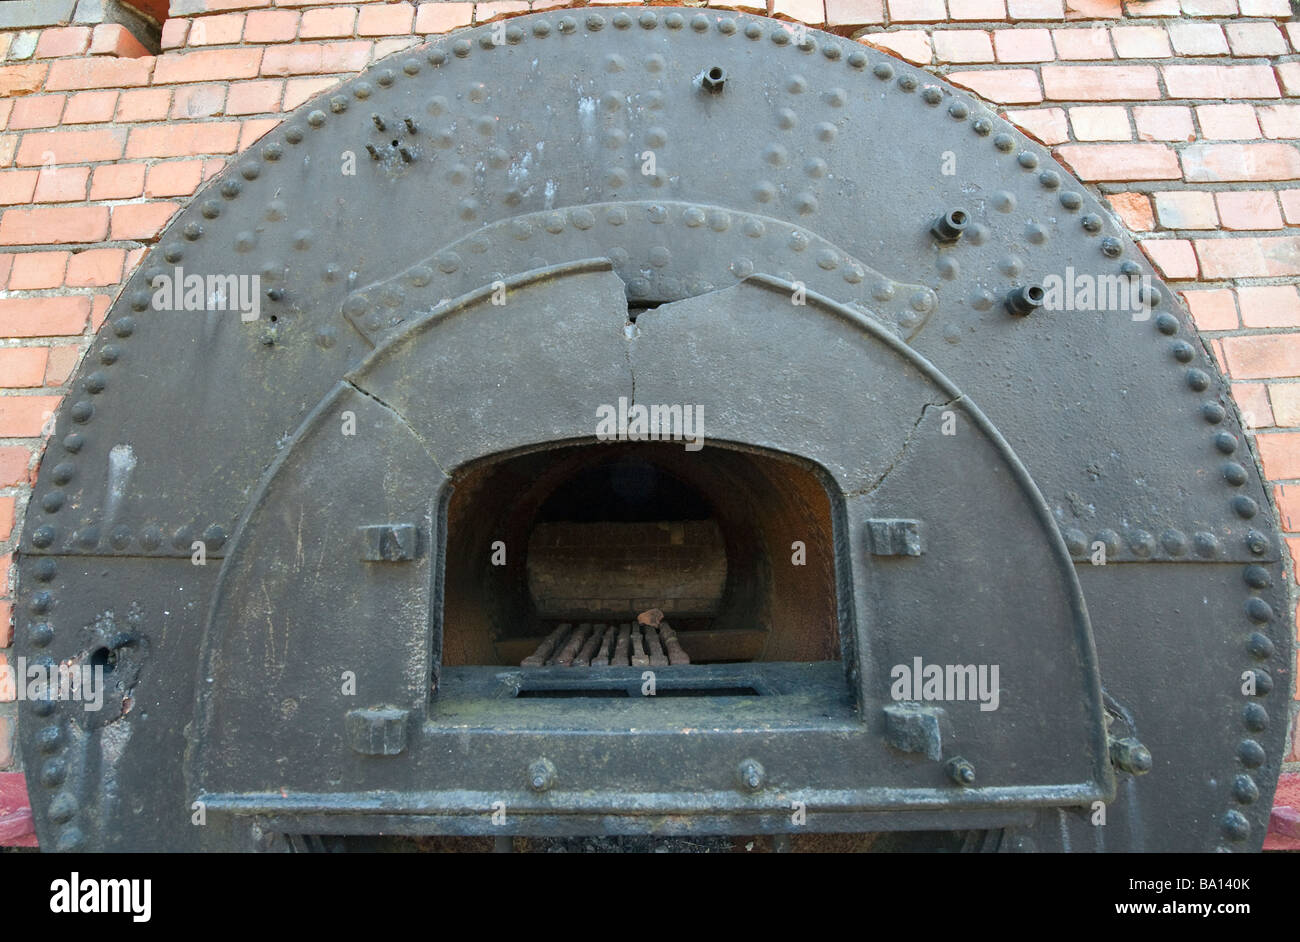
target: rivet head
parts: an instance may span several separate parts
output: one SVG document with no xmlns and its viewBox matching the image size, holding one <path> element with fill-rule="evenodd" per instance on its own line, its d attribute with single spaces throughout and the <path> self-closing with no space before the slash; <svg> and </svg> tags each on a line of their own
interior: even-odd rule
<svg viewBox="0 0 1300 942">
<path fill-rule="evenodd" d="M 1231 454 L 1235 452 L 1238 446 L 1238 442 L 1237 437 L 1226 431 L 1221 431 L 1214 436 L 1214 445 L 1217 450 L 1224 454 Z"/>
<path fill-rule="evenodd" d="M 1100 216 L 1093 214 L 1088 214 L 1080 218 L 1080 223 L 1085 232 L 1091 234 L 1095 234 L 1101 231 L 1103 227 L 1103 222 Z"/>
<path fill-rule="evenodd" d="M 1209 424 L 1218 424 L 1222 422 L 1226 415 L 1225 409 L 1218 402 L 1207 402 L 1202 405 L 1201 412 L 1203 417 Z"/>
<path fill-rule="evenodd" d="M 38 647 L 45 647 L 49 645 L 54 637 L 54 630 L 50 624 L 43 622 L 38 622 L 31 625 L 28 629 L 28 636 L 32 644 Z"/>
<path fill-rule="evenodd" d="M 1184 533 L 1175 529 L 1168 529 L 1161 534 L 1161 545 L 1170 556 L 1177 557 L 1185 555 L 1189 548 L 1188 540 Z"/>
<path fill-rule="evenodd" d="M 1237 810 L 1230 810 L 1223 817 L 1221 822 L 1224 835 L 1231 841 L 1238 842 L 1246 840 L 1249 836 L 1251 827 L 1247 818 Z"/>
<path fill-rule="evenodd" d="M 1257 502 L 1248 496 L 1244 495 L 1237 495 L 1232 500 L 1231 505 L 1234 512 L 1240 517 L 1244 519 L 1252 519 L 1258 512 L 1259 508 Z"/>
<path fill-rule="evenodd" d="M 1031 152 L 1027 151 L 1023 151 L 1017 156 L 1017 161 L 1020 166 L 1027 170 L 1037 169 L 1039 161 L 1037 156 Z"/>
<path fill-rule="evenodd" d="M 1188 363 L 1195 357 L 1194 348 L 1188 342 L 1179 340 L 1172 343 L 1170 347 L 1170 351 L 1175 359 L 1183 363 Z"/>
<path fill-rule="evenodd" d="M 64 829 L 56 838 L 55 849 L 60 852 L 75 852 L 84 849 L 85 843 L 84 833 L 76 826 Z"/>
<path fill-rule="evenodd" d="M 1005 133 L 1001 133 L 993 137 L 993 143 L 996 149 L 1007 154 L 1015 148 L 1015 139 L 1009 134 Z"/>
<path fill-rule="evenodd" d="M 1205 391 L 1209 386 L 1211 381 L 1209 375 L 1203 371 L 1198 369 L 1189 369 L 1186 374 L 1185 378 L 1189 388 L 1195 391 Z"/>
<path fill-rule="evenodd" d="M 1238 759 L 1246 769 L 1257 768 L 1263 765 L 1266 759 L 1266 753 L 1262 746 L 1256 741 L 1252 739 L 1245 739 L 1238 746 Z"/>
<path fill-rule="evenodd" d="M 1269 718 L 1267 711 L 1261 704 L 1254 702 L 1249 702 L 1242 707 L 1242 722 L 1246 729 L 1252 732 L 1263 732 L 1268 728 Z"/>
<path fill-rule="evenodd" d="M 52 603 L 52 595 L 48 592 L 42 591 L 34 594 L 29 601 L 29 610 L 35 614 L 43 614 L 49 611 Z"/>
<path fill-rule="evenodd" d="M 1262 555 L 1267 551 L 1270 545 L 1270 539 L 1260 531 L 1252 529 L 1248 531 L 1244 539 L 1244 543 L 1250 552 L 1255 555 Z"/>
<path fill-rule="evenodd" d="M 31 541 L 32 545 L 38 548 L 47 548 L 53 544 L 56 538 L 56 531 L 54 527 L 47 525 L 43 525 L 34 529 L 31 536 Z"/>
<path fill-rule="evenodd" d="M 1260 660 L 1265 660 L 1272 656 L 1275 651 L 1275 647 L 1271 639 L 1259 631 L 1252 633 L 1247 640 L 1247 651 L 1253 657 Z"/>
<path fill-rule="evenodd" d="M 976 775 L 974 766 L 966 759 L 959 757 L 955 757 L 946 763 L 944 769 L 948 777 L 953 783 L 963 787 L 969 787 L 975 783 Z"/>
<path fill-rule="evenodd" d="M 1082 197 L 1079 193 L 1071 191 L 1067 191 L 1060 194 L 1059 200 L 1062 206 L 1066 209 L 1072 211 L 1078 210 L 1082 205 L 1083 201 Z"/>
<path fill-rule="evenodd" d="M 63 446 L 66 451 L 74 454 L 80 451 L 85 442 L 84 436 L 79 433 L 73 432 L 63 438 Z"/>
<path fill-rule="evenodd" d="M 42 508 L 48 513 L 56 513 L 63 505 L 65 500 L 65 496 L 64 492 L 57 490 L 51 490 L 42 496 L 41 501 Z"/>
<path fill-rule="evenodd" d="M 240 167 L 240 174 L 247 180 L 253 180 L 260 176 L 261 170 L 261 166 L 259 162 L 255 161 L 249 161 Z M 314 115 L 320 112 L 313 112 Z"/>
<path fill-rule="evenodd" d="M 1102 239 L 1100 246 L 1104 256 L 1111 258 L 1118 258 L 1122 253 L 1122 244 L 1118 239 L 1109 236 Z"/>
<path fill-rule="evenodd" d="M 318 109 L 310 112 L 307 118 L 308 125 L 318 129 L 324 125 L 326 121 L 326 116 L 323 111 Z"/>
<path fill-rule="evenodd" d="M 554 764 L 546 758 L 540 758 L 530 763 L 527 772 L 528 787 L 535 792 L 544 792 L 549 790 L 555 785 L 556 771 Z"/>
<path fill-rule="evenodd" d="M 1251 804 L 1259 798 L 1259 789 L 1256 783 L 1249 775 L 1239 774 L 1234 779 L 1232 788 L 1234 799 L 1243 804 Z"/>
<path fill-rule="evenodd" d="M 893 77 L 894 71 L 890 64 L 882 62 L 874 66 L 872 72 L 879 80 L 888 80 Z"/>
<path fill-rule="evenodd" d="M 1053 190 L 1059 187 L 1061 182 L 1060 176 L 1056 171 L 1046 170 L 1041 173 L 1038 178 L 1040 185 L 1046 189 Z"/>
<path fill-rule="evenodd" d="M 1245 484 L 1247 480 L 1247 472 L 1243 466 L 1235 462 L 1226 462 L 1222 467 L 1222 474 L 1226 482 L 1234 486 L 1240 486 Z"/>
<path fill-rule="evenodd" d="M 38 750 L 44 754 L 51 754 L 59 750 L 63 742 L 63 734 L 62 727 L 56 724 L 43 727 L 36 733 L 36 743 Z"/>
<path fill-rule="evenodd" d="M 1219 552 L 1219 541 L 1215 535 L 1207 531 L 1196 532 L 1193 538 L 1193 542 L 1196 554 L 1202 558 L 1215 558 Z"/>
<path fill-rule="evenodd" d="M 42 786 L 49 788 L 56 788 L 66 779 L 66 762 L 60 759 L 52 759 L 43 763 L 39 775 Z"/>
<path fill-rule="evenodd" d="M 754 759 L 745 759 L 738 764 L 737 772 L 740 786 L 742 790 L 754 792 L 761 790 L 766 782 L 766 772 L 761 763 Z"/>
<path fill-rule="evenodd" d="M 1177 333 L 1179 326 L 1178 320 L 1173 315 L 1166 313 L 1162 313 L 1155 318 L 1155 325 L 1158 331 L 1163 334 L 1172 336 Z"/>
<path fill-rule="evenodd" d="M 1246 584 L 1252 588 L 1259 589 L 1269 588 L 1272 584 L 1272 577 L 1268 569 L 1262 566 L 1256 565 L 1251 565 L 1246 567 L 1243 573 L 1243 578 Z"/>
<path fill-rule="evenodd" d="M 277 142 L 271 142 L 266 145 L 262 151 L 263 158 L 273 162 L 279 160 L 283 155 L 283 148 L 281 144 Z"/>
<path fill-rule="evenodd" d="M 48 817 L 56 823 L 63 823 L 71 819 L 78 809 L 78 805 L 74 797 L 69 792 L 61 792 L 52 799 L 48 809 Z"/>
<path fill-rule="evenodd" d="M 1267 624 L 1273 620 L 1274 614 L 1272 607 L 1262 599 L 1253 597 L 1247 600 L 1245 608 L 1247 617 L 1252 621 L 1259 624 Z"/>
</svg>

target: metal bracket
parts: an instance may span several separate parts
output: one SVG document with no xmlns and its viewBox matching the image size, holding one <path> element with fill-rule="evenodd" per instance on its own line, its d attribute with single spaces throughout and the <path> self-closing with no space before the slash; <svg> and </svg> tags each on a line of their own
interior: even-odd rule
<svg viewBox="0 0 1300 942">
<path fill-rule="evenodd" d="M 404 709 L 385 707 L 352 710 L 346 714 L 345 721 L 347 736 L 353 750 L 363 755 L 397 755 L 405 750 L 407 742 L 407 722 L 410 712 Z"/>
<path fill-rule="evenodd" d="M 928 758 L 937 761 L 942 756 L 942 744 L 940 728 L 941 708 L 923 706 L 913 702 L 900 702 L 885 706 L 885 738 L 889 745 L 904 752 L 924 753 Z"/>
<path fill-rule="evenodd" d="M 921 556 L 924 551 L 920 530 L 920 521 L 905 519 L 869 519 L 867 523 L 868 543 L 870 551 L 873 555 L 884 556 Z"/>
<path fill-rule="evenodd" d="M 362 538 L 362 559 L 368 561 L 401 562 L 415 559 L 418 551 L 418 532 L 414 523 L 369 525 L 358 528 Z"/>
</svg>

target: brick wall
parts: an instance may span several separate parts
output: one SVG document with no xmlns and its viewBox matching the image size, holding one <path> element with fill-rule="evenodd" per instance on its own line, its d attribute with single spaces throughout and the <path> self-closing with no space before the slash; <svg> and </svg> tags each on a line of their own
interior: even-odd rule
<svg viewBox="0 0 1300 942">
<path fill-rule="evenodd" d="M 1160 272 L 1183 294 L 1251 423 L 1294 558 L 1300 549 L 1300 271 L 1300 27 L 1285 0 L 769 0 L 769 12 L 848 35 L 930 69 L 991 102 L 1106 197 Z M 101 22 L 102 0 L 24 0 L 3 5 L 0 28 L 0 410 L 0 662 L 11 643 L 10 561 L 40 450 L 43 425 L 123 280 L 169 220 L 202 185 L 292 109 L 385 56 L 437 34 L 504 15 L 567 5 L 564 0 L 521 2 L 334 2 L 330 0 L 171 0 L 157 57 L 120 23 Z M 0 774 L 15 769 L 13 692 L 0 689 Z"/>
</svg>

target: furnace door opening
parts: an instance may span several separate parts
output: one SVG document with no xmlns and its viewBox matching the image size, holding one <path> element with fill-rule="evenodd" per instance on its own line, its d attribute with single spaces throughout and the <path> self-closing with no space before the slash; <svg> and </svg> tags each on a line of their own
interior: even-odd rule
<svg viewBox="0 0 1300 942">
<path fill-rule="evenodd" d="M 840 659 L 831 500 L 822 479 L 811 465 L 765 452 L 711 445 L 693 453 L 676 444 L 645 442 L 561 446 L 479 463 L 457 474 L 448 507 L 442 653 L 443 666 L 573 667 L 719 665 L 753 662 L 814 662 Z"/>
</svg>

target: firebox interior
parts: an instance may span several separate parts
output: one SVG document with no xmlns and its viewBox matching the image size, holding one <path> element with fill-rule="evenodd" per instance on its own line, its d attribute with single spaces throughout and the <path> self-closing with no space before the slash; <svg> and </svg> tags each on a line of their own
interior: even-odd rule
<svg viewBox="0 0 1300 942">
<path fill-rule="evenodd" d="M 441 661 L 443 666 L 519 666 L 558 626 L 635 624 L 639 612 L 660 608 L 693 665 L 833 661 L 842 657 L 837 605 L 833 515 L 829 481 L 813 465 L 786 455 L 713 443 L 698 452 L 668 441 L 560 445 L 475 463 L 456 474 L 447 510 Z"/>
</svg>

